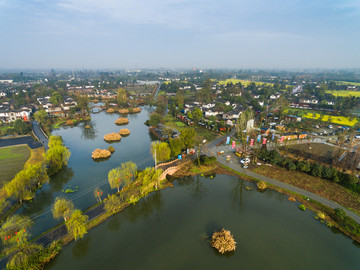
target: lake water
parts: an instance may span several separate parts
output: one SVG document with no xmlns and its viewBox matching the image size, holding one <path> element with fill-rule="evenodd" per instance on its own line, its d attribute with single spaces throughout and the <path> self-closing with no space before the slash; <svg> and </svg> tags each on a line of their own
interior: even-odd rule
<svg viewBox="0 0 360 270">
<path fill-rule="evenodd" d="M 174 181 L 174 187 L 152 194 L 135 205 L 128 208 L 92 230 L 83 239 L 73 242 L 64 248 L 58 257 L 48 265 L 47 269 L 55 270 L 60 269 L 208 269 L 326 269 L 359 269 L 360 257 L 360 249 L 349 239 L 341 234 L 333 232 L 323 224 L 313 218 L 313 212 L 298 210 L 298 203 L 289 202 L 286 196 L 270 189 L 260 193 L 252 184 L 233 176 L 217 175 L 214 179 L 199 177 L 188 177 Z M 206 237 L 222 227 L 230 230 L 237 242 L 237 249 L 232 255 L 219 255 L 210 245 Z M 254 190 L 246 190 L 244 186 L 251 186 Z"/>
<path fill-rule="evenodd" d="M 104 196 L 109 193 L 116 191 L 110 189 L 107 178 L 109 170 L 119 166 L 123 162 L 131 160 L 136 163 L 141 170 L 149 166 L 153 166 L 154 162 L 150 153 L 150 149 L 151 139 L 149 135 L 148 127 L 143 124 L 148 119 L 149 107 L 142 107 L 142 112 L 137 114 L 130 114 L 126 116 L 129 120 L 129 124 L 124 126 L 117 126 L 114 122 L 121 115 L 117 114 L 108 114 L 104 111 L 97 114 L 92 114 L 92 122 L 82 123 L 75 127 L 63 127 L 52 132 L 53 135 L 61 135 L 65 145 L 69 148 L 71 155 L 67 168 L 52 176 L 49 184 L 44 185 L 42 189 L 38 191 L 36 196 L 31 203 L 24 205 L 18 212 L 32 217 L 36 224 L 31 229 L 33 237 L 61 222 L 61 220 L 53 220 L 51 212 L 51 206 L 54 202 L 57 196 L 62 196 L 74 201 L 75 208 L 85 209 L 96 203 L 93 192 L 96 187 L 100 187 L 104 192 Z M 105 149 L 112 145 L 116 150 L 107 161 L 96 162 L 91 158 L 91 154 L 96 148 Z M 105 142 L 103 136 L 108 133 L 117 132 L 122 128 L 128 128 L 131 133 L 128 137 L 122 137 L 121 142 L 109 143 Z M 62 191 L 67 188 L 76 189 L 76 185 L 80 189 L 76 192 L 66 194 Z M 91 125 L 91 129 L 84 129 L 87 124 Z"/>
</svg>

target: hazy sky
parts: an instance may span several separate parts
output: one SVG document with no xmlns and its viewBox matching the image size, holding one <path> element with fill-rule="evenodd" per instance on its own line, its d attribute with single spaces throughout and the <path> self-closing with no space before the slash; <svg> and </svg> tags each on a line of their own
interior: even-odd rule
<svg viewBox="0 0 360 270">
<path fill-rule="evenodd" d="M 360 67 L 360 0 L 172 0 L 0 0 L 0 68 L 83 68 L 87 69 L 151 67 L 218 68 L 343 68 Z"/>
</svg>

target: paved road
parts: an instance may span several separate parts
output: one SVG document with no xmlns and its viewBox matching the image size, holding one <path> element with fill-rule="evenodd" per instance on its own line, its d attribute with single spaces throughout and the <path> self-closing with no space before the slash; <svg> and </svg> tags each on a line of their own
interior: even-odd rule
<svg viewBox="0 0 360 270">
<path fill-rule="evenodd" d="M 12 146 L 17 145 L 26 144 L 32 149 L 42 147 L 42 144 L 36 141 L 30 136 L 23 136 L 21 137 L 1 139 L 0 140 L 0 147 Z"/>
<path fill-rule="evenodd" d="M 40 141 L 44 146 L 46 152 L 48 149 L 48 139 L 42 131 L 38 122 L 37 121 L 33 121 L 32 124 L 32 129 L 35 135 Z"/>
<path fill-rule="evenodd" d="M 241 167 L 239 163 L 235 162 L 238 160 L 234 154 L 229 151 L 229 154 L 233 156 L 230 162 L 226 161 L 226 154 L 218 156 L 217 157 L 218 162 L 234 170 L 246 175 L 269 183 L 276 186 L 305 196 L 313 200 L 317 201 L 326 206 L 330 207 L 334 209 L 337 208 L 341 208 L 345 210 L 348 216 L 352 217 L 356 222 L 360 224 L 360 216 L 351 211 L 347 209 L 335 202 L 327 199 L 311 192 L 305 190 L 283 182 L 252 172 Z M 206 153 L 210 155 L 215 155 L 216 152 L 224 149 L 223 145 L 218 147 L 215 145 L 227 136 L 224 136 L 207 145 Z"/>
</svg>

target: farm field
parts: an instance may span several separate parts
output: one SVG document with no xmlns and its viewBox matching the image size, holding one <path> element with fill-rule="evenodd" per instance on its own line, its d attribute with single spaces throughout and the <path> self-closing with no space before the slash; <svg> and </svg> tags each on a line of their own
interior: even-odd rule
<svg viewBox="0 0 360 270">
<path fill-rule="evenodd" d="M 332 90 L 328 90 L 324 92 L 334 95 L 333 96 L 347 97 L 352 96 L 356 97 L 360 97 L 360 91 L 340 91 Z"/>
<path fill-rule="evenodd" d="M 352 126 L 353 126 L 359 121 L 356 118 L 350 119 L 350 117 L 339 116 L 335 116 L 327 115 L 316 113 L 307 113 L 302 116 L 305 118 L 323 121 L 323 122 L 327 122 L 339 125 Z"/>
<path fill-rule="evenodd" d="M 226 79 L 228 80 L 223 80 L 218 82 L 219 85 L 225 85 L 229 83 L 231 83 L 236 84 L 240 82 L 243 86 L 247 87 L 249 85 L 253 82 L 258 86 L 259 85 L 263 85 L 263 84 L 272 86 L 275 84 L 271 83 L 261 82 L 245 80 L 237 79 Z"/>
<path fill-rule="evenodd" d="M 337 84 L 344 85 L 349 85 L 360 86 L 360 83 L 353 82 L 341 81 L 336 81 Z"/>
<path fill-rule="evenodd" d="M 1 186 L 4 182 L 11 180 L 23 167 L 25 163 L 30 157 L 30 150 L 28 146 L 16 146 L 6 147 L 0 148 L 0 182 Z"/>
</svg>

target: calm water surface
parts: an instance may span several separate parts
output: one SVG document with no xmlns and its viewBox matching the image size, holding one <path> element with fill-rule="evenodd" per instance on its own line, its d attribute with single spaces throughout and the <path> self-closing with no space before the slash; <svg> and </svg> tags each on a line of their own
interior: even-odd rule
<svg viewBox="0 0 360 270">
<path fill-rule="evenodd" d="M 117 126 L 114 122 L 121 115 L 117 114 L 107 114 L 105 111 L 98 114 L 92 114 L 92 120 L 87 123 L 81 123 L 75 127 L 64 127 L 54 131 L 53 135 L 61 135 L 65 144 L 69 148 L 71 155 L 67 168 L 61 171 L 57 174 L 51 177 L 50 183 L 45 185 L 37 194 L 33 201 L 21 208 L 18 212 L 32 217 L 35 223 L 32 229 L 32 234 L 34 237 L 62 221 L 52 219 L 51 207 L 57 196 L 63 196 L 74 201 L 75 208 L 85 209 L 97 202 L 93 194 L 94 188 L 99 187 L 104 191 L 104 195 L 111 192 L 107 179 L 108 171 L 126 161 L 130 160 L 136 163 L 140 169 L 150 166 L 154 163 L 149 151 L 151 142 L 147 127 L 143 123 L 148 119 L 149 107 L 142 107 L 142 112 L 137 114 L 130 114 L 126 116 L 129 120 L 129 124 L 124 126 Z M 116 150 L 108 160 L 100 162 L 95 162 L 91 157 L 91 153 L 97 148 L 105 149 L 112 145 Z M 104 141 L 103 136 L 108 133 L 117 132 L 122 128 L 128 128 L 132 133 L 127 137 L 123 137 L 120 142 L 110 144 Z M 65 194 L 63 191 L 67 188 L 75 189 L 77 185 L 80 188 L 78 192 Z M 91 125 L 91 129 L 84 129 L 87 124 Z"/>
<path fill-rule="evenodd" d="M 275 191 L 269 190 L 262 193 L 255 189 L 246 191 L 245 186 L 253 185 L 234 176 L 218 175 L 213 179 L 200 177 L 179 179 L 174 182 L 174 187 L 152 194 L 135 205 L 128 208 L 92 230 L 81 240 L 73 242 L 64 248 L 58 257 L 48 265 L 47 269 L 188 269 L 340 269 L 359 269 L 360 257 L 360 249 L 352 241 L 341 234 L 335 233 L 315 219 L 310 211 L 301 212 L 298 208 L 297 203 L 289 202 L 286 196 Z M 209 245 L 206 236 L 223 227 L 230 230 L 238 243 L 236 252 L 227 256 L 218 255 Z"/>
</svg>

